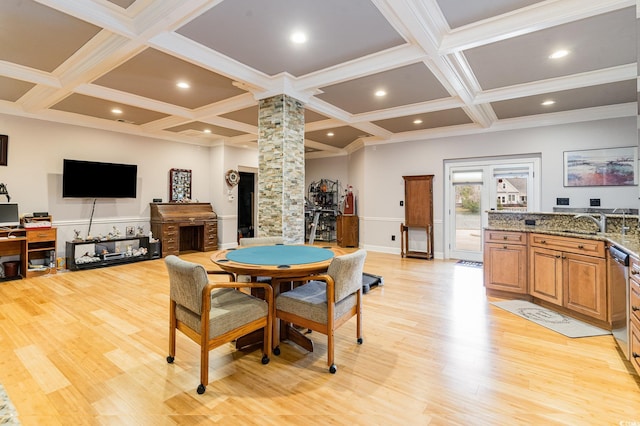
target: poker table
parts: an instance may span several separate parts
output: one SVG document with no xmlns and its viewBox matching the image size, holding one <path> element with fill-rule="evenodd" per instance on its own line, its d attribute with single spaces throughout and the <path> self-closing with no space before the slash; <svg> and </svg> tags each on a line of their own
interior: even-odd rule
<svg viewBox="0 0 640 426">
<path fill-rule="evenodd" d="M 278 282 L 295 281 L 296 277 L 300 278 L 305 276 L 325 273 L 334 257 L 345 254 L 345 250 L 335 247 L 323 247 L 303 245 L 289 245 L 278 244 L 274 245 L 252 246 L 223 250 L 215 253 L 211 256 L 211 260 L 224 271 L 251 276 L 253 281 L 260 277 L 269 277 Z M 274 321 L 274 332 L 279 333 L 281 341 L 290 340 L 309 351 L 313 352 L 313 342 L 289 323 L 280 328 L 279 321 Z M 236 347 L 239 349 L 261 344 L 263 331 L 259 330 L 236 340 Z M 274 285 L 274 298 L 277 296 L 284 284 Z"/>
<path fill-rule="evenodd" d="M 279 245 L 252 246 L 235 249 L 230 249 L 217 252 L 211 256 L 211 260 L 224 271 L 242 275 L 248 275 L 252 277 L 265 276 L 273 278 L 293 278 L 322 273 L 326 272 L 332 258 L 345 252 L 339 248 L 302 245 Z"/>
</svg>

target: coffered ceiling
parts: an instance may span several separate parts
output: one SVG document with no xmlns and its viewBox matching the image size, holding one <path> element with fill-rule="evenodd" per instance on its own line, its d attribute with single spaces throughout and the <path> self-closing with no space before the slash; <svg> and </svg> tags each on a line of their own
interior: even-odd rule
<svg viewBox="0 0 640 426">
<path fill-rule="evenodd" d="M 258 100 L 283 93 L 305 102 L 306 146 L 308 158 L 348 153 L 366 144 L 376 144 L 636 115 L 636 0 L 109 0 L 1 0 L 0 5 L 0 113 L 18 115 L 204 145 L 225 144 L 245 147 L 257 144 Z M 289 40 L 293 31 L 303 31 L 308 41 L 297 44 Z M 549 55 L 563 48 L 569 54 L 554 60 Z M 177 82 L 189 83 L 190 88 L 177 88 Z"/>
</svg>

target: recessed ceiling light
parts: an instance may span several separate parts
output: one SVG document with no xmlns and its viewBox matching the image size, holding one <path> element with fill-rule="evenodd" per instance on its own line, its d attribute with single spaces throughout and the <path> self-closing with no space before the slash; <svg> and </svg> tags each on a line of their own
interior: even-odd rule
<svg viewBox="0 0 640 426">
<path fill-rule="evenodd" d="M 182 89 L 186 89 L 190 88 L 190 84 L 184 81 L 181 81 L 177 83 L 176 86 Z"/>
<path fill-rule="evenodd" d="M 307 36 L 304 32 L 300 31 L 296 31 L 291 34 L 290 39 L 293 43 L 300 44 L 304 44 L 307 40 Z"/>
<path fill-rule="evenodd" d="M 421 119 L 415 119 L 413 122 L 413 124 L 422 124 L 423 122 L 423 120 Z"/>
<path fill-rule="evenodd" d="M 548 57 L 551 59 L 557 59 L 562 58 L 568 55 L 570 51 L 562 49 L 554 52 Z"/>
<path fill-rule="evenodd" d="M 386 91 L 381 89 L 382 90 L 378 90 L 375 92 L 375 96 L 378 97 L 382 97 L 387 95 Z"/>
<path fill-rule="evenodd" d="M 114 108 L 110 111 L 114 114 L 121 114 L 124 112 L 120 109 L 118 108 Z"/>
<path fill-rule="evenodd" d="M 333 137 L 334 135 L 334 133 L 332 132 L 328 132 L 327 135 L 329 137 Z"/>
<path fill-rule="evenodd" d="M 555 104 L 555 101 L 553 100 L 547 100 L 543 102 L 540 104 L 543 106 L 549 106 Z"/>
<path fill-rule="evenodd" d="M 210 129 L 204 129 L 204 131 L 202 132 L 209 134 L 212 132 Z"/>
</svg>

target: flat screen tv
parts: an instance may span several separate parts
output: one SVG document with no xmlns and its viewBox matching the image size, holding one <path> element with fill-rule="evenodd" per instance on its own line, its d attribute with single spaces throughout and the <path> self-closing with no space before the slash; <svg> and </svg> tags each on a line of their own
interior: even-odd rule
<svg viewBox="0 0 640 426">
<path fill-rule="evenodd" d="M 18 205 L 15 203 L 0 203 L 0 227 L 6 228 L 7 227 L 18 227 L 20 223 L 19 215 L 18 210 Z"/>
<path fill-rule="evenodd" d="M 67 198 L 136 198 L 137 182 L 137 165 L 98 162 L 64 159 L 63 170 L 63 184 L 62 197 Z"/>
</svg>

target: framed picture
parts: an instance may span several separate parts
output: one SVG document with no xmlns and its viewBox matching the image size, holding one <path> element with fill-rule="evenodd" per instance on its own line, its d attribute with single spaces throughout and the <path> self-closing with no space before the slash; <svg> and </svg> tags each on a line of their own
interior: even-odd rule
<svg viewBox="0 0 640 426">
<path fill-rule="evenodd" d="M 564 152 L 564 187 L 604 186 L 628 186 L 637 185 L 638 181 L 637 171 L 638 157 L 638 146 L 570 151 Z"/>
<path fill-rule="evenodd" d="M 8 139 L 9 139 L 8 135 L 0 135 L 0 166 L 7 166 L 8 162 Z"/>
<path fill-rule="evenodd" d="M 169 201 L 174 202 L 191 201 L 191 186 L 192 174 L 191 170 L 183 169 L 170 169 L 169 178 Z"/>
</svg>

